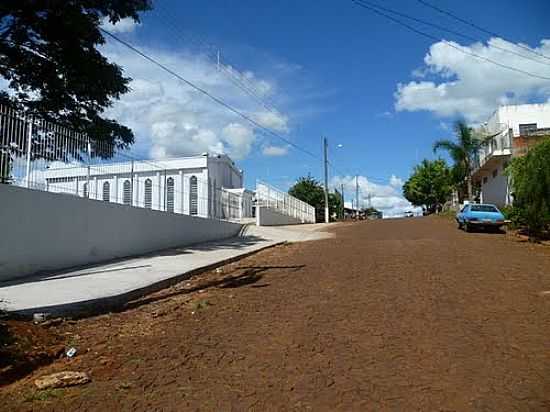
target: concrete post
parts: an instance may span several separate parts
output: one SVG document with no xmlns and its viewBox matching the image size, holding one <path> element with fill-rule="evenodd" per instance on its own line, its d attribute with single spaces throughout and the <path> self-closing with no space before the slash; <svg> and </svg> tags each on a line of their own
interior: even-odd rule
<svg viewBox="0 0 550 412">
<path fill-rule="evenodd" d="M 33 126 L 32 121 L 32 117 L 29 118 L 28 127 L 27 145 L 26 158 L 26 171 L 25 186 L 30 189 L 31 178 L 30 173 L 31 175 L 31 164 L 32 142 L 32 132 Z"/>
</svg>

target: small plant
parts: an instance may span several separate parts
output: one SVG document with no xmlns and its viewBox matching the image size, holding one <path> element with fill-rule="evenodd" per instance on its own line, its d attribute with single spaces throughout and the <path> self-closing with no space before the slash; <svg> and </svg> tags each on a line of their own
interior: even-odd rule
<svg viewBox="0 0 550 412">
<path fill-rule="evenodd" d="M 510 223 L 508 223 L 508 227 L 512 229 L 518 229 L 522 227 L 525 227 L 526 223 L 525 217 L 523 215 L 522 209 L 516 205 L 512 206 L 513 205 L 507 205 L 500 209 L 504 216 Z"/>
<path fill-rule="evenodd" d="M 25 402 L 46 401 L 52 399 L 61 397 L 64 393 L 64 389 L 47 389 L 43 390 L 36 391 L 31 393 L 25 397 Z"/>
<path fill-rule="evenodd" d="M 211 304 L 208 300 L 204 299 L 202 299 L 193 303 L 192 308 L 193 308 L 193 312 L 198 312 L 198 311 L 206 309 L 209 306 L 211 306 Z"/>
<path fill-rule="evenodd" d="M 69 348 L 73 347 L 77 347 L 80 336 L 78 335 L 71 335 L 69 339 L 67 341 L 66 346 Z"/>
<path fill-rule="evenodd" d="M 130 389 L 132 385 L 130 383 L 126 382 L 122 382 L 118 384 L 118 389 L 121 390 L 126 390 Z"/>
</svg>

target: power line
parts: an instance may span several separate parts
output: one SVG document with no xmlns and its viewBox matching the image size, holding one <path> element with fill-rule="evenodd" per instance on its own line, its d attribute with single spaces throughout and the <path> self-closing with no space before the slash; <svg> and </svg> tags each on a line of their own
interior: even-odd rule
<svg viewBox="0 0 550 412">
<path fill-rule="evenodd" d="M 213 95 L 201 87 L 196 85 L 140 50 L 128 42 L 122 39 L 110 32 L 102 28 L 99 28 L 102 32 L 113 39 L 131 50 L 145 59 L 178 79 L 194 89 L 205 95 L 215 102 L 254 125 L 261 130 L 270 135 L 280 139 L 292 147 L 317 160 L 322 161 L 320 157 L 308 150 L 303 148 L 282 136 L 278 133 L 262 125 L 250 117 L 219 98 Z M 329 162 L 329 165 L 342 174 L 347 175 L 336 169 L 335 165 L 334 165 Z M 378 178 L 372 178 L 365 176 L 368 180 L 372 181 L 379 180 Z"/>
<path fill-rule="evenodd" d="M 327 160 L 327 163 L 331 169 L 337 173 L 342 177 L 359 175 L 366 178 L 369 182 L 374 183 L 380 185 L 385 185 L 389 182 L 389 178 L 376 177 L 363 175 L 357 171 L 353 171 L 349 169 L 343 170 L 337 167 L 329 160 Z"/>
<path fill-rule="evenodd" d="M 358 0 L 360 3 L 368 5 L 371 7 L 379 9 L 405 18 L 425 25 L 430 26 L 442 31 L 450 33 L 468 40 L 476 42 L 480 41 L 480 39 L 474 37 L 439 25 L 392 9 L 364 0 Z M 519 53 L 516 52 L 507 48 L 501 47 L 492 43 L 490 47 L 491 47 L 519 57 L 524 58 L 537 63 L 546 65 L 550 66 L 550 63 L 545 62 L 541 61 L 536 58 Z"/>
<path fill-rule="evenodd" d="M 550 81 L 550 77 L 541 76 L 510 66 L 503 64 L 491 59 L 469 51 L 467 51 L 462 48 L 455 45 L 450 42 L 420 30 L 398 19 L 375 8 L 362 3 L 358 0 L 352 0 L 352 2 L 361 7 L 371 11 L 386 18 L 422 36 L 434 41 L 441 42 L 454 49 L 462 53 L 476 58 L 493 64 L 502 68 L 536 78 Z"/>
<path fill-rule="evenodd" d="M 117 36 L 102 28 L 99 28 L 102 32 L 131 50 L 142 57 L 186 84 L 201 93 L 205 95 L 215 102 L 229 110 L 270 135 L 280 139 L 289 145 L 302 152 L 320 161 L 320 158 L 308 150 L 301 147 L 272 130 L 262 125 L 247 115 L 243 113 L 229 104 L 188 80 L 138 49 L 129 43 L 121 39 Z"/>
<path fill-rule="evenodd" d="M 520 44 L 517 44 L 503 36 L 497 33 L 484 28 L 472 22 L 462 18 L 446 10 L 440 8 L 424 0 L 416 0 L 420 3 L 439 12 L 440 13 L 448 16 L 462 23 L 470 26 L 480 31 L 495 37 L 499 37 L 503 39 L 517 47 L 523 49 L 546 59 L 550 60 L 550 56 L 544 54 L 531 49 L 531 48 L 524 46 Z"/>
<path fill-rule="evenodd" d="M 267 110 L 279 116 L 281 112 L 269 101 L 262 97 L 262 93 L 249 81 L 244 77 L 240 75 L 240 71 L 233 63 L 229 62 L 224 58 L 225 63 L 220 59 L 219 48 L 212 44 L 205 41 L 197 35 L 185 34 L 174 25 L 162 6 L 154 9 L 161 12 L 161 16 L 171 27 L 172 31 L 180 40 L 185 37 L 206 50 L 206 56 L 217 65 L 218 69 L 238 88 L 254 99 L 258 103 Z"/>
<path fill-rule="evenodd" d="M 169 26 L 174 37 L 183 42 L 187 39 L 202 49 L 206 51 L 205 55 L 218 67 L 235 86 L 251 97 L 263 107 L 270 112 L 279 116 L 281 112 L 274 105 L 271 100 L 262 98 L 261 93 L 253 84 L 244 77 L 240 75 L 241 70 L 235 65 L 224 58 L 222 62 L 219 53 L 219 47 L 211 43 L 206 41 L 198 35 L 191 33 L 187 34 L 180 30 L 173 23 L 168 13 L 161 7 L 156 7 L 155 11 L 159 12 L 159 16 Z M 371 182 L 382 185 L 386 183 L 389 179 L 364 176 Z M 329 166 L 343 176 L 347 174 L 337 168 L 332 163 L 328 162 Z M 355 170 L 352 175 L 359 174 Z"/>
</svg>

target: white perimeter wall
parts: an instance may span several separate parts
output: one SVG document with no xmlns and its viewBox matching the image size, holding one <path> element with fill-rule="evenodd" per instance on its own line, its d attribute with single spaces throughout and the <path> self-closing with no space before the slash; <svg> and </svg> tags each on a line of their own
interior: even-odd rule
<svg viewBox="0 0 550 412">
<path fill-rule="evenodd" d="M 231 237 L 239 233 L 242 225 L 233 223 L 184 215 L 174 214 L 79 198 L 75 196 L 38 191 L 0 184 L 0 280 L 11 279 L 43 271 L 60 269 L 144 253 L 179 246 Z"/>
<path fill-rule="evenodd" d="M 270 226 L 289 225 L 300 224 L 304 223 L 301 219 L 295 218 L 279 212 L 275 209 L 267 207 L 261 206 L 256 207 L 256 222 L 257 226 Z"/>
</svg>

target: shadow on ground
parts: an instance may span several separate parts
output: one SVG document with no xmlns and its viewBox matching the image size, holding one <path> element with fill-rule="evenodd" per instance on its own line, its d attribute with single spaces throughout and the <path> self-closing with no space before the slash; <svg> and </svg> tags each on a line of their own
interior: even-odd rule
<svg viewBox="0 0 550 412">
<path fill-rule="evenodd" d="M 261 266 L 237 267 L 236 270 L 245 270 L 237 275 L 229 275 L 220 279 L 207 281 L 190 288 L 181 288 L 155 296 L 146 297 L 135 301 L 130 302 L 121 310 L 128 310 L 151 303 L 160 301 L 171 298 L 176 296 L 188 294 L 199 291 L 203 291 L 212 288 L 228 289 L 249 286 L 259 288 L 269 287 L 269 284 L 256 285 L 263 277 L 264 272 L 272 270 L 289 270 L 293 272 L 303 269 L 306 265 L 296 265 L 292 266 Z"/>
</svg>

